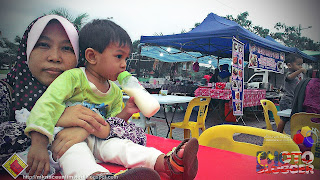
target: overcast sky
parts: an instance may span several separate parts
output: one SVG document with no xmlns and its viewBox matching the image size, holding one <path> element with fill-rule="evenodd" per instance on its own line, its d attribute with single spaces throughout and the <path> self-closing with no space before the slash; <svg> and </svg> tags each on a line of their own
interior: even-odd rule
<svg viewBox="0 0 320 180">
<path fill-rule="evenodd" d="M 65 8 L 74 16 L 84 13 L 89 14 L 89 19 L 113 17 L 113 20 L 127 31 L 133 40 L 139 40 L 141 35 L 145 35 L 149 36 L 158 33 L 168 34 L 179 33 L 183 30 L 189 31 L 197 22 L 202 22 L 208 14 L 212 12 L 221 16 L 232 15 L 235 17 L 242 12 L 249 11 L 249 19 L 255 25 L 259 25 L 274 31 L 273 27 L 277 22 L 281 22 L 291 26 L 299 26 L 300 23 L 303 28 L 310 26 L 313 28 L 302 30 L 302 35 L 310 38 L 320 43 L 320 0 L 197 0 L 132 0 L 8 0 L 8 2 L 0 2 L 0 29 L 3 37 L 13 40 L 17 34 L 21 37 L 29 23 L 37 17 L 49 12 L 51 10 L 59 8 Z"/>
</svg>

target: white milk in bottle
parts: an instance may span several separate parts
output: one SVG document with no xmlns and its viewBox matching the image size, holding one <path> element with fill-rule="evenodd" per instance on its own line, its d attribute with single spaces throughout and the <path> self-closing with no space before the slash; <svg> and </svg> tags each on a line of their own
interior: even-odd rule
<svg viewBox="0 0 320 180">
<path fill-rule="evenodd" d="M 157 100 L 147 91 L 145 89 L 139 82 L 139 81 L 128 72 L 124 71 L 125 72 L 120 73 L 118 77 L 118 80 L 122 88 L 125 92 L 127 94 L 131 97 L 134 97 L 134 101 L 137 106 L 141 112 L 145 117 L 150 117 L 157 113 L 160 108 L 160 106 Z"/>
</svg>

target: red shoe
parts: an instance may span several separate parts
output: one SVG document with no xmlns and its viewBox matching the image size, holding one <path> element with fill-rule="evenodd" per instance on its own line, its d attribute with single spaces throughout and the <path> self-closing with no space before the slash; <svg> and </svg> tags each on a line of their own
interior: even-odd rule
<svg viewBox="0 0 320 180">
<path fill-rule="evenodd" d="M 170 176 L 172 178 L 170 179 L 179 180 L 190 180 L 194 179 L 197 173 L 198 169 L 198 163 L 197 154 L 199 146 L 198 141 L 195 137 L 191 139 L 186 139 L 182 142 L 180 143 L 178 147 L 175 148 L 165 156 L 165 166 L 166 174 Z M 185 143 L 187 143 L 184 149 L 183 157 L 179 158 L 177 154 L 180 149 Z"/>
</svg>

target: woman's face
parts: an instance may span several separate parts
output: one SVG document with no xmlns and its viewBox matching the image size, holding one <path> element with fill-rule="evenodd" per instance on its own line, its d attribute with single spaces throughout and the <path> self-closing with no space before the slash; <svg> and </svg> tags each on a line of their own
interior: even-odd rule
<svg viewBox="0 0 320 180">
<path fill-rule="evenodd" d="M 30 70 L 32 74 L 38 81 L 47 86 L 51 84 L 54 80 L 56 78 L 66 70 L 76 67 L 77 63 L 76 57 L 73 48 L 69 39 L 64 29 L 61 24 L 57 21 L 51 21 L 45 28 L 38 40 L 33 50 L 31 51 L 28 64 Z"/>
</svg>

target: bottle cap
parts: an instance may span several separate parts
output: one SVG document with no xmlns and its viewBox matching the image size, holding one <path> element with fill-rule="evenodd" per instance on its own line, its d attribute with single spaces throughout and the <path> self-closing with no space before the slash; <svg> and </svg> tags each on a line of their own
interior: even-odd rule
<svg viewBox="0 0 320 180">
<path fill-rule="evenodd" d="M 117 80 L 118 80 L 121 85 L 123 80 L 123 79 L 128 76 L 132 76 L 129 72 L 125 71 L 122 72 L 118 75 Z"/>
</svg>

